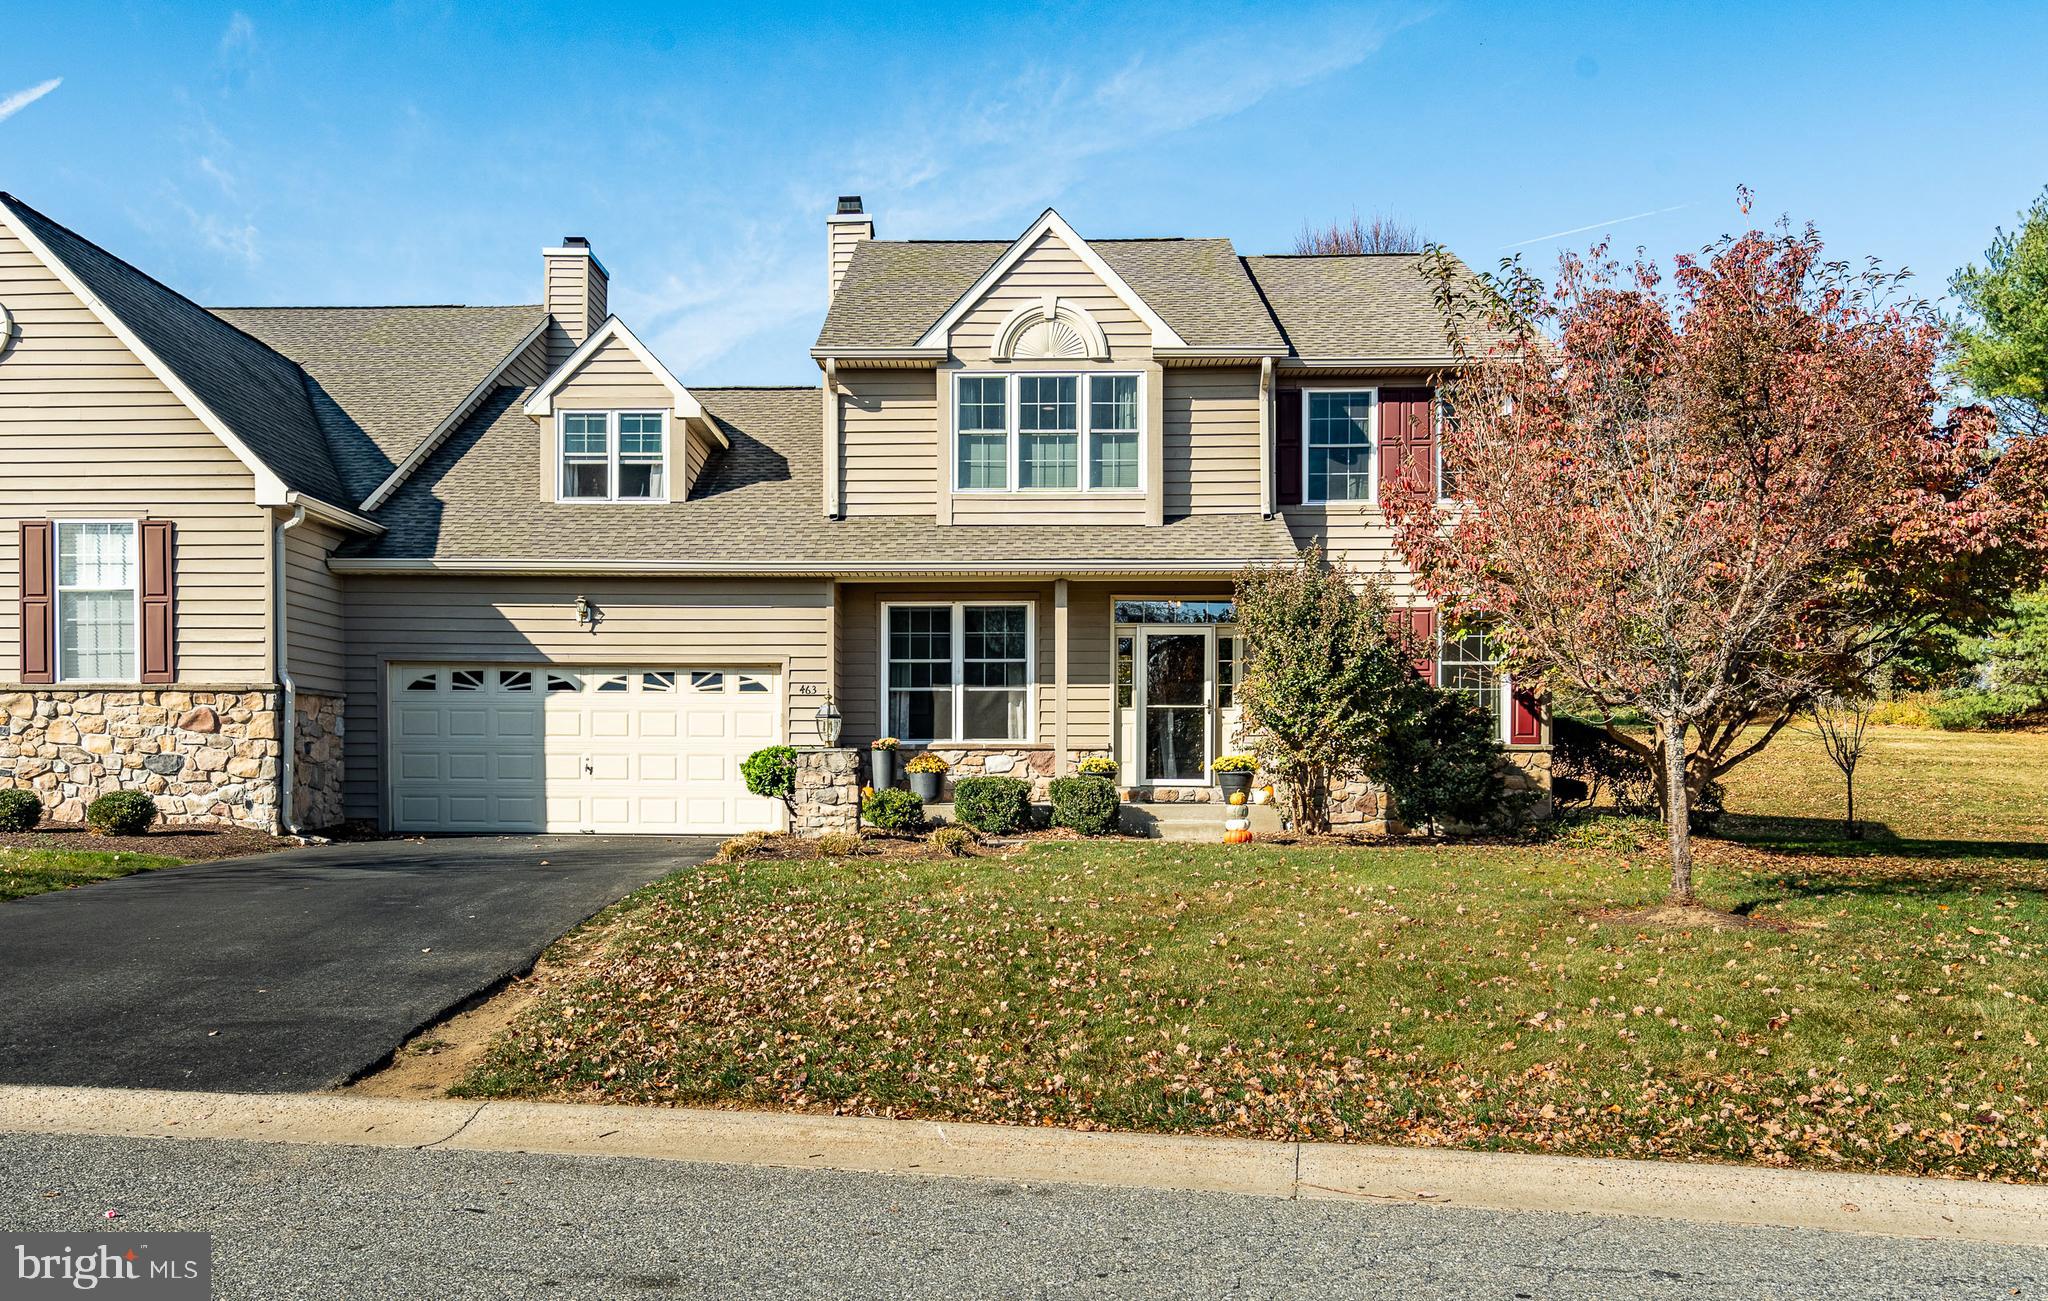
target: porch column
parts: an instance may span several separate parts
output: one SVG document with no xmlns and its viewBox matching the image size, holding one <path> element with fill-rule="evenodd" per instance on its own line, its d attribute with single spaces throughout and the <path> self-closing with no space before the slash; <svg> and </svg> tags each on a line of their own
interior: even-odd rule
<svg viewBox="0 0 2048 1301">
<path fill-rule="evenodd" d="M 1055 776 L 1065 776 L 1070 761 L 1069 712 L 1069 581 L 1061 577 L 1055 581 L 1053 603 L 1055 722 Z"/>
</svg>

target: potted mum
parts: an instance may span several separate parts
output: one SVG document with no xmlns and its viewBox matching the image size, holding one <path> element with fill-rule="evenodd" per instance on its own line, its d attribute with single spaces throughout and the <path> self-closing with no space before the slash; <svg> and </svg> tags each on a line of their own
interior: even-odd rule
<svg viewBox="0 0 2048 1301">
<path fill-rule="evenodd" d="M 884 736 L 871 741 L 871 761 L 873 785 L 878 789 L 888 789 L 894 785 L 896 753 L 900 744 L 897 738 Z"/>
<path fill-rule="evenodd" d="M 926 804 L 941 802 L 944 776 L 949 769 L 947 762 L 938 755 L 927 752 L 918 755 L 908 761 L 906 768 L 912 791 Z"/>
<path fill-rule="evenodd" d="M 1107 777 L 1113 781 L 1120 777 L 1120 765 L 1115 759 L 1108 756 L 1097 755 L 1082 759 L 1076 766 L 1079 775 Z"/>
<path fill-rule="evenodd" d="M 1221 755 L 1210 763 L 1217 785 L 1227 798 L 1233 793 L 1247 792 L 1257 767 L 1257 758 L 1249 752 Z"/>
</svg>

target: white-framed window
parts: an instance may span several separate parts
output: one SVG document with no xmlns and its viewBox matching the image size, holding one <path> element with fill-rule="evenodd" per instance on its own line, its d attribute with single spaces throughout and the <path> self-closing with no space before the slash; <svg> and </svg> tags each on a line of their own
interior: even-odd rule
<svg viewBox="0 0 2048 1301">
<path fill-rule="evenodd" d="M 562 501 L 665 502 L 667 498 L 668 431 L 666 413 L 655 411 L 567 411 L 558 413 L 558 440 L 560 467 L 559 496 Z"/>
<path fill-rule="evenodd" d="M 1004 374 L 959 374 L 954 381 L 955 491 L 966 493 L 1022 491 L 1055 492 L 1141 492 L 1143 376 L 1108 372 L 1059 373 L 1023 372 Z"/>
<path fill-rule="evenodd" d="M 1033 611 L 1030 603 L 1006 602 L 884 604 L 882 622 L 885 731 L 906 741 L 1022 742 L 1031 740 L 1034 672 Z"/>
<path fill-rule="evenodd" d="M 1498 645 L 1484 624 L 1480 622 L 1441 631 L 1438 654 L 1438 684 L 1445 690 L 1464 695 L 1491 720 L 1496 739 L 1506 740 L 1508 680 L 1501 668 L 1501 657 Z"/>
<path fill-rule="evenodd" d="M 55 528 L 55 603 L 58 681 L 133 681 L 139 679 L 139 527 L 134 520 L 117 521 L 57 521 Z"/>
<path fill-rule="evenodd" d="M 1311 503 L 1376 501 L 1378 401 L 1376 388 L 1356 389 L 1307 389 L 1303 391 L 1304 501 Z"/>
</svg>

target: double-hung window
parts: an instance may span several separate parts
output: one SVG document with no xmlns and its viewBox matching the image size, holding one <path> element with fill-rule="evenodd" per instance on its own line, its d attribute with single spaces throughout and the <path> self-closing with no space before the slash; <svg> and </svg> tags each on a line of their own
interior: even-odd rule
<svg viewBox="0 0 2048 1301">
<path fill-rule="evenodd" d="M 666 501 L 667 428 L 664 412 L 562 412 L 559 418 L 560 496 L 563 501 L 632 501 L 657 502 Z"/>
<path fill-rule="evenodd" d="M 885 704 L 887 732 L 907 741 L 1026 741 L 1031 733 L 1030 706 L 1032 691 L 1031 614 L 1027 604 L 890 605 L 885 608 Z"/>
<path fill-rule="evenodd" d="M 1134 492 L 1140 490 L 1141 400 L 1138 375 L 1017 373 L 1005 375 L 961 375 L 955 381 L 955 490 L 967 492 L 1040 491 L 1065 492 L 1111 491 Z"/>
<path fill-rule="evenodd" d="M 59 521 L 56 526 L 56 623 L 58 678 L 67 681 L 130 681 L 138 679 L 138 526 L 132 521 L 100 522 Z"/>
<path fill-rule="evenodd" d="M 1483 623 L 1445 631 L 1440 645 L 1438 683 L 1444 689 L 1464 696 L 1490 720 L 1496 737 L 1504 736 L 1505 716 L 1504 700 L 1505 690 L 1499 647 Z"/>
<path fill-rule="evenodd" d="M 1310 502 L 1370 501 L 1374 499 L 1375 464 L 1376 394 L 1374 390 L 1310 390 L 1305 391 L 1303 405 L 1306 500 Z"/>
</svg>

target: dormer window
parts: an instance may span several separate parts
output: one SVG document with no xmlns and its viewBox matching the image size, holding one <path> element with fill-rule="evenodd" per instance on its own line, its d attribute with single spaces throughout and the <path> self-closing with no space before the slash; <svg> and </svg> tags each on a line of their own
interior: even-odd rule
<svg viewBox="0 0 2048 1301">
<path fill-rule="evenodd" d="M 1135 373 L 1031 373 L 1015 374 L 963 374 L 955 377 L 955 491 L 966 493 L 1022 491 L 1029 492 L 1140 492 L 1142 381 Z"/>
<path fill-rule="evenodd" d="M 572 411 L 559 413 L 560 497 L 563 501 L 663 502 L 667 500 L 667 414 L 657 411 Z"/>
</svg>

